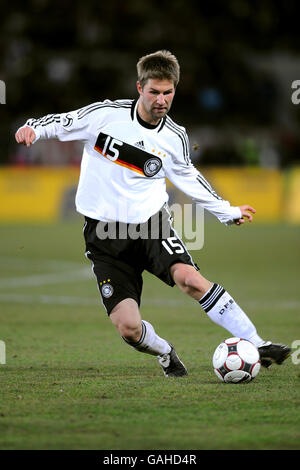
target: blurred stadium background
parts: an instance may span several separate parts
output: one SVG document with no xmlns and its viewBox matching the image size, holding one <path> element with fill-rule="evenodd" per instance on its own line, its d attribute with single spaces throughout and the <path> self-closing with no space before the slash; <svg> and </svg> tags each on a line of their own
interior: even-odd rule
<svg viewBox="0 0 300 470">
<path fill-rule="evenodd" d="M 6 104 L 0 104 L 0 338 L 6 343 L 6 364 L 0 366 L 0 448 L 11 449 L 255 449 L 299 449 L 299 362 L 286 361 L 284 366 L 261 372 L 256 381 L 245 387 L 223 387 L 214 374 L 211 365 L 212 352 L 224 337 L 224 331 L 199 312 L 199 305 L 190 301 L 177 289 L 172 290 L 146 272 L 141 313 L 158 328 L 158 333 L 175 344 L 189 370 L 189 376 L 184 383 L 166 381 L 153 358 L 130 351 L 113 330 L 102 308 L 91 269 L 83 254 L 82 217 L 75 213 L 74 200 L 81 157 L 81 144 L 76 142 L 40 141 L 29 149 L 15 143 L 14 134 L 27 118 L 68 111 L 103 99 L 136 98 L 136 62 L 142 55 L 163 48 L 171 50 L 180 60 L 181 78 L 170 116 L 185 127 L 190 135 L 192 160 L 222 196 L 235 204 L 249 203 L 257 209 L 255 223 L 245 228 L 226 228 L 215 219 L 205 223 L 205 249 L 192 254 L 204 275 L 224 285 L 250 315 L 263 337 L 291 345 L 299 336 L 300 132 L 300 105 L 292 103 L 292 83 L 300 78 L 300 50 L 299 19 L 296 1 L 262 0 L 237 0 L 201 2 L 197 0 L 107 0 L 28 0 L 2 3 L 0 19 L 0 78 L 6 85 Z M 171 202 L 187 201 L 170 186 Z"/>
<path fill-rule="evenodd" d="M 295 1 L 281 2 L 277 0 L 212 2 L 185 1 L 181 0 L 141 2 L 135 0 L 102 2 L 32 0 L 26 3 L 16 2 L 5 4 L 5 13 L 0 17 L 1 35 L 0 77 L 6 84 L 6 104 L 0 106 L 0 177 L 0 221 L 52 221 L 74 215 L 74 191 L 76 186 L 81 155 L 81 145 L 77 143 L 39 142 L 30 149 L 15 144 L 14 132 L 27 118 L 68 111 L 107 98 L 136 98 L 136 63 L 139 57 L 149 52 L 164 48 L 171 50 L 179 59 L 181 66 L 181 79 L 170 115 L 187 128 L 190 136 L 192 160 L 223 196 L 236 204 L 246 200 L 258 209 L 257 220 L 300 223 L 300 136 L 299 132 L 300 106 L 292 103 L 292 82 L 300 78 L 299 37 Z"/>
</svg>

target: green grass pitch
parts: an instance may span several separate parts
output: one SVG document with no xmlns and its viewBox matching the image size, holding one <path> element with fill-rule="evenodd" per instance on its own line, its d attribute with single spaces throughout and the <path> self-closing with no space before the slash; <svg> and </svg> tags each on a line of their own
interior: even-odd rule
<svg viewBox="0 0 300 470">
<path fill-rule="evenodd" d="M 230 334 L 209 320 L 196 302 L 145 273 L 141 315 L 154 325 L 158 334 L 172 342 L 189 371 L 189 376 L 179 379 L 165 378 L 155 358 L 135 352 L 121 340 L 104 312 L 89 262 L 85 260 L 81 220 L 49 226 L 0 226 L 0 339 L 6 343 L 6 364 L 0 365 L 0 449 L 179 449 L 300 449 L 300 365 L 295 364 L 300 357 L 296 352 L 284 365 L 261 371 L 255 380 L 249 384 L 229 385 L 221 383 L 212 371 L 211 360 L 215 347 Z M 217 221 L 208 221 L 205 226 L 205 241 L 203 250 L 192 253 L 203 274 L 210 279 L 221 284 L 231 293 L 252 319 L 263 338 L 288 344 L 300 339 L 299 239 L 300 227 L 280 225 L 250 225 L 239 227 L 225 227 Z"/>
</svg>

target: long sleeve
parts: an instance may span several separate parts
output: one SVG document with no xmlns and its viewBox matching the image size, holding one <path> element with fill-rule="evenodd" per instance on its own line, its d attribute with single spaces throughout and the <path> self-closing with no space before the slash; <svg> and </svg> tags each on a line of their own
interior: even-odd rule
<svg viewBox="0 0 300 470">
<path fill-rule="evenodd" d="M 97 103 L 96 103 L 74 111 L 58 114 L 49 114 L 38 119 L 32 118 L 28 119 L 22 127 L 27 126 L 31 127 L 34 131 L 36 135 L 35 142 L 40 139 L 47 139 L 56 138 L 61 141 L 69 141 L 74 140 L 87 141 L 89 137 L 90 113 L 88 111 L 94 107 L 96 108 Z"/>
<path fill-rule="evenodd" d="M 241 218 L 241 212 L 239 207 L 231 206 L 230 202 L 223 199 L 216 193 L 209 183 L 199 171 L 194 166 L 191 162 L 188 154 L 184 155 L 182 150 L 182 146 L 178 144 L 177 153 L 172 155 L 172 157 L 165 166 L 165 172 L 168 179 L 178 188 L 190 197 L 197 203 L 214 215 L 223 223 L 228 225 L 232 224 L 235 220 Z"/>
</svg>

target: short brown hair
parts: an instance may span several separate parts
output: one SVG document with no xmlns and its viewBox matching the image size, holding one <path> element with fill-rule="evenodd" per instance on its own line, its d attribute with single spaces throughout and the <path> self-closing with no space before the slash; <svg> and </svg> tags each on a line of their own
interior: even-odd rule
<svg viewBox="0 0 300 470">
<path fill-rule="evenodd" d="M 174 82 L 174 87 L 176 87 L 179 81 L 180 73 L 180 67 L 177 58 L 170 52 L 166 50 L 162 50 L 146 55 L 140 58 L 137 64 L 137 70 L 138 80 L 142 88 L 143 88 L 146 83 L 148 79 L 157 79 L 161 80 L 166 79 Z"/>
</svg>

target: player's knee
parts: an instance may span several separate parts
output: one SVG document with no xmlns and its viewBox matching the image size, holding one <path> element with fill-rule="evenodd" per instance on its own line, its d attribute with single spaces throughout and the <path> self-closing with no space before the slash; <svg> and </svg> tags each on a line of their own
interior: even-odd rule
<svg viewBox="0 0 300 470">
<path fill-rule="evenodd" d="M 189 291 L 188 293 L 193 296 L 197 295 L 196 296 L 197 299 L 200 293 L 201 297 L 203 295 L 210 289 L 213 284 L 208 280 L 202 276 L 199 272 L 195 271 L 192 275 L 187 275 L 185 279 L 185 283 L 186 287 Z"/>
<path fill-rule="evenodd" d="M 175 283 L 180 287 L 182 287 L 182 288 L 186 286 L 186 281 L 188 273 L 188 272 L 185 265 L 181 264 L 176 264 L 171 267 L 171 274 Z"/>
<path fill-rule="evenodd" d="M 196 284 L 199 283 L 199 278 L 198 280 L 199 275 L 195 269 L 190 266 L 181 265 L 177 265 L 173 271 L 173 278 L 176 284 L 184 290 L 195 287 Z"/>
<path fill-rule="evenodd" d="M 142 328 L 140 324 L 120 323 L 117 328 L 120 334 L 126 341 L 131 342 L 135 342 L 139 341 L 142 332 Z"/>
<path fill-rule="evenodd" d="M 184 281 L 184 289 L 187 294 L 191 295 L 196 291 L 198 291 L 202 293 L 204 290 L 204 284 L 201 279 L 197 273 L 191 274 L 189 273 L 185 276 Z"/>
<path fill-rule="evenodd" d="M 177 265 L 173 271 L 173 278 L 178 287 L 182 290 L 189 295 L 194 295 L 196 292 L 202 295 L 207 291 L 211 284 L 207 279 L 206 279 L 197 271 L 192 266 L 182 265 Z"/>
</svg>

